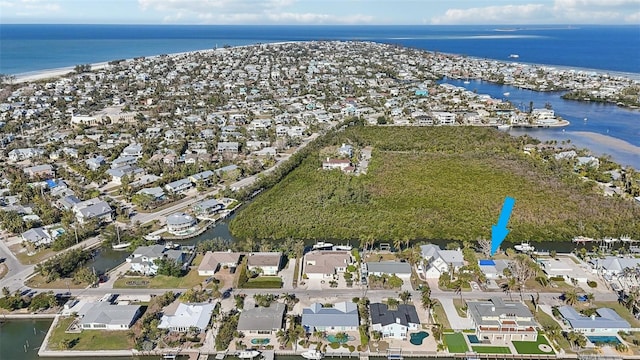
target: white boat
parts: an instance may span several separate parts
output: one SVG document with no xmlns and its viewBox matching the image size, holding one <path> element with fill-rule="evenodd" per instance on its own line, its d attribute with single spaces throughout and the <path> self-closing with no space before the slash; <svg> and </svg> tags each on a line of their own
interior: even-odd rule
<svg viewBox="0 0 640 360">
<path fill-rule="evenodd" d="M 522 252 L 531 252 L 535 250 L 535 248 L 531 245 L 528 243 L 524 242 L 522 243 L 514 246 L 515 249 Z"/>
<path fill-rule="evenodd" d="M 502 125 L 498 125 L 497 128 L 499 130 L 505 131 L 510 129 L 511 127 L 511 125 L 507 124 L 500 124 Z"/>
<path fill-rule="evenodd" d="M 470 81 L 468 80 L 466 80 L 462 83 L 466 84 L 470 84 Z"/>
<path fill-rule="evenodd" d="M 112 249 L 115 250 L 120 250 L 128 248 L 131 244 L 132 243 L 127 242 L 126 243 L 112 244 Z"/>
<path fill-rule="evenodd" d="M 352 250 L 352 246 L 348 245 L 335 245 L 337 246 L 333 246 L 333 250 L 344 251 L 350 251 Z"/>
<path fill-rule="evenodd" d="M 157 241 L 161 239 L 161 236 L 159 235 L 147 234 L 149 235 L 145 235 L 144 238 L 146 240 L 153 241 Z"/>
<path fill-rule="evenodd" d="M 503 96 L 507 97 L 511 95 L 510 94 L 509 92 L 505 92 L 504 94 L 503 92 Z"/>
<path fill-rule="evenodd" d="M 509 58 L 519 58 L 519 55 L 517 54 L 511 54 L 510 53 Z"/>
<path fill-rule="evenodd" d="M 333 244 L 328 242 L 324 242 L 320 241 L 322 242 L 316 242 L 318 243 L 314 244 L 312 248 L 315 250 L 320 250 L 331 249 L 333 248 Z"/>
<path fill-rule="evenodd" d="M 312 349 L 302 353 L 301 356 L 306 359 L 315 360 L 319 360 L 323 358 L 324 356 L 324 354 L 316 349 Z"/>
<path fill-rule="evenodd" d="M 252 359 L 260 355 L 260 352 L 256 350 L 243 350 L 245 351 L 240 351 L 237 356 L 241 359 Z"/>
<path fill-rule="evenodd" d="M 165 243 L 165 249 L 169 250 L 170 249 L 178 249 L 180 248 L 180 244 L 169 241 Z"/>
</svg>

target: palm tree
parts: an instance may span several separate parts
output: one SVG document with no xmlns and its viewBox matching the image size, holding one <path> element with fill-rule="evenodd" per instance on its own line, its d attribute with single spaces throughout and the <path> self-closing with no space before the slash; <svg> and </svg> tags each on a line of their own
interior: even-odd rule
<svg viewBox="0 0 640 360">
<path fill-rule="evenodd" d="M 395 238 L 393 241 L 393 246 L 396 252 L 399 252 L 401 250 L 403 242 L 403 240 L 399 238 Z"/>
<path fill-rule="evenodd" d="M 453 288 L 456 294 L 459 294 L 461 302 L 463 301 L 462 292 L 463 294 L 463 285 L 462 281 L 458 280 L 456 280 L 453 284 Z"/>
<path fill-rule="evenodd" d="M 511 301 L 513 301 L 512 298 L 512 293 L 513 291 L 518 289 L 518 285 L 516 280 L 514 277 L 510 277 L 505 283 L 501 284 L 501 286 L 504 292 L 506 292 L 509 296 Z"/>
<path fill-rule="evenodd" d="M 411 298 L 412 295 L 411 294 L 407 289 L 399 294 L 399 296 L 403 303 L 406 305 Z"/>
<path fill-rule="evenodd" d="M 390 309 L 396 309 L 399 303 L 399 301 L 397 299 L 393 298 L 388 298 L 387 300 L 387 304 Z"/>
<path fill-rule="evenodd" d="M 587 293 L 586 296 L 586 298 L 590 306 L 592 305 L 594 300 L 595 300 L 595 297 L 593 293 Z"/>
<path fill-rule="evenodd" d="M 564 293 L 565 301 L 566 303 L 571 306 L 575 305 L 578 301 L 578 295 L 575 289 L 571 289 Z"/>
</svg>

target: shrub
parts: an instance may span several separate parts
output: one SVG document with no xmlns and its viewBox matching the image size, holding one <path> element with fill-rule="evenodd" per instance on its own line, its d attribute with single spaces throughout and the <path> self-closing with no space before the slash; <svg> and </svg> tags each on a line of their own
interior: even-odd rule
<svg viewBox="0 0 640 360">
<path fill-rule="evenodd" d="M 340 346 L 340 344 L 336 342 L 331 342 L 333 343 L 329 343 L 329 346 L 333 349 L 338 349 Z"/>
<path fill-rule="evenodd" d="M 588 280 L 590 281 L 587 281 L 588 286 L 591 288 L 596 288 L 597 286 L 597 282 L 595 281 Z"/>
<path fill-rule="evenodd" d="M 355 346 L 351 345 L 349 345 L 348 348 L 350 352 L 354 352 L 355 350 Z"/>
</svg>

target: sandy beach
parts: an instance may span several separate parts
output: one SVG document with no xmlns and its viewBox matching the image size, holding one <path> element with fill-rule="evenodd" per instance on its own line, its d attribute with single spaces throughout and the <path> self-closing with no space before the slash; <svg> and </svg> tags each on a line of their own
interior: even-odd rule
<svg viewBox="0 0 640 360">
<path fill-rule="evenodd" d="M 640 157 L 640 147 L 634 145 L 626 141 L 612 137 L 592 132 L 577 131 L 570 133 L 587 138 L 591 140 L 605 145 L 611 147 L 613 147 L 625 152 L 629 152 L 630 154 L 634 154 Z"/>
<path fill-rule="evenodd" d="M 70 73 L 74 72 L 75 65 L 72 67 L 67 67 L 44 70 L 19 74 L 16 74 L 15 83 L 21 83 L 28 82 L 37 81 L 45 79 L 56 78 L 64 76 Z M 91 70 L 99 70 L 107 68 L 109 66 L 108 62 L 100 62 L 98 63 L 91 64 Z"/>
</svg>

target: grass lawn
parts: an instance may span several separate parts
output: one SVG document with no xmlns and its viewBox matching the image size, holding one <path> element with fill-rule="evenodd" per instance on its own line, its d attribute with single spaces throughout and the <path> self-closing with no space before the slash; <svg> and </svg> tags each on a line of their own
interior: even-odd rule
<svg viewBox="0 0 640 360">
<path fill-rule="evenodd" d="M 38 251 L 31 255 L 28 254 L 28 251 L 25 250 L 21 244 L 11 245 L 10 249 L 15 255 L 18 260 L 24 265 L 36 264 L 51 257 L 55 255 L 55 251 L 47 248 Z"/>
<path fill-rule="evenodd" d="M 539 345 L 542 344 L 550 345 L 545 336 L 539 335 L 536 341 L 512 341 L 512 343 L 516 349 L 519 354 L 556 354 L 553 350 L 550 352 L 545 352 L 539 349 Z"/>
<path fill-rule="evenodd" d="M 477 353 L 482 354 L 511 354 L 510 348 L 509 347 L 489 346 L 472 346 L 472 350 Z"/>
<path fill-rule="evenodd" d="M 39 274 L 34 276 L 24 283 L 29 287 L 33 288 L 52 289 L 81 289 L 85 288 L 90 284 L 84 283 L 75 284 L 71 278 L 60 279 L 47 283 L 44 278 Z"/>
<path fill-rule="evenodd" d="M 261 276 L 254 278 L 250 279 L 241 287 L 248 289 L 274 289 L 281 288 L 283 285 L 282 279 L 280 277 L 266 276 Z"/>
<path fill-rule="evenodd" d="M 434 320 L 434 322 L 441 325 L 442 329 L 451 329 L 451 326 L 446 315 L 446 313 L 443 308 L 439 301 L 435 300 L 432 309 Z"/>
<path fill-rule="evenodd" d="M 465 310 L 462 309 L 465 308 L 466 308 L 466 304 L 464 300 L 458 298 L 454 298 L 453 301 L 454 305 L 459 316 L 465 318 L 467 317 L 467 314 Z"/>
<path fill-rule="evenodd" d="M 442 335 L 444 338 L 444 342 L 448 349 L 449 353 L 466 353 L 469 349 L 466 342 L 463 333 L 452 333 Z"/>
<path fill-rule="evenodd" d="M 193 288 L 204 281 L 203 277 L 199 276 L 197 270 L 193 269 L 188 272 L 184 277 L 174 277 L 162 275 L 157 275 L 153 277 L 124 277 L 119 279 L 114 282 L 114 288 L 143 288 L 166 289 L 178 289 Z M 134 283 L 137 285 L 131 284 L 127 283 Z"/>
<path fill-rule="evenodd" d="M 76 340 L 75 344 L 70 350 L 120 350 L 130 349 L 134 346 L 132 337 L 127 336 L 127 331 L 114 331 L 86 330 L 80 333 L 65 333 L 65 331 L 74 319 L 71 317 L 60 319 L 56 327 L 51 334 L 49 341 L 48 348 L 52 350 L 64 350 L 60 346 L 63 339 Z"/>
<path fill-rule="evenodd" d="M 616 301 L 600 301 L 598 302 L 594 302 L 594 306 L 599 308 L 602 307 L 610 308 L 617 312 L 621 317 L 629 322 L 632 328 L 640 328 L 640 321 L 633 316 L 628 309 L 621 304 Z"/>
</svg>

